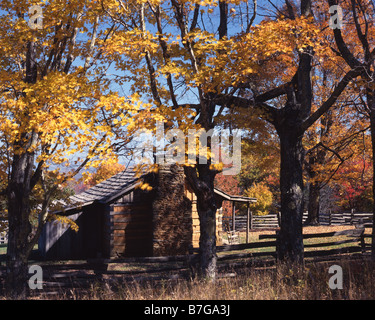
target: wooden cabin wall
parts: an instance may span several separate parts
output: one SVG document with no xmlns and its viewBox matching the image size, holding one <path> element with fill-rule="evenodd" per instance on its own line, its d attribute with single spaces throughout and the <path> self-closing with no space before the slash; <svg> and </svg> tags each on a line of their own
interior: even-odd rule
<svg viewBox="0 0 375 320">
<path fill-rule="evenodd" d="M 103 245 L 103 207 L 98 205 L 85 208 L 82 212 L 69 216 L 69 219 L 75 221 L 79 228 L 77 232 L 73 230 L 68 226 L 56 221 L 47 222 L 39 240 L 39 253 L 42 258 L 55 260 L 78 259 L 98 258 L 104 256 Z"/>
<path fill-rule="evenodd" d="M 108 206 L 107 218 L 107 222 L 109 226 L 108 231 L 105 236 L 109 244 L 109 255 L 112 257 L 125 257 L 148 256 L 152 256 L 152 192 L 147 193 L 139 189 L 137 189 L 132 192 L 121 199 L 116 203 Z"/>
<path fill-rule="evenodd" d="M 187 198 L 191 201 L 192 205 L 192 226 L 193 230 L 192 237 L 192 244 L 194 248 L 199 248 L 200 228 L 200 224 L 198 212 L 197 207 L 197 200 L 196 196 L 189 185 L 187 181 L 185 181 L 185 194 Z M 222 223 L 222 208 L 218 208 L 216 215 L 216 245 L 222 245 L 222 234 L 223 230 Z"/>
<path fill-rule="evenodd" d="M 51 221 L 46 223 L 40 236 L 38 243 L 38 253 L 42 258 L 49 259 L 70 259 L 77 254 L 81 250 L 79 246 L 82 242 L 82 234 L 74 233 L 69 227 L 62 224 L 57 221 Z M 69 218 L 77 222 L 79 217 L 83 214 L 81 212 L 70 216 Z M 77 243 L 77 246 L 72 244 Z"/>
</svg>

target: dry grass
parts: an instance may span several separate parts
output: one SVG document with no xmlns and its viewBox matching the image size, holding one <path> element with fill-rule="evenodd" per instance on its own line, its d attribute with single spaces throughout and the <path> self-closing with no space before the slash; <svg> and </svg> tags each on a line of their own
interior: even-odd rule
<svg viewBox="0 0 375 320">
<path fill-rule="evenodd" d="M 352 300 L 375 299 L 375 263 L 365 259 L 351 260 L 342 259 L 337 261 L 314 263 L 308 263 L 302 271 L 295 271 L 299 269 L 284 266 L 246 269 L 244 272 L 233 277 L 218 278 L 216 282 L 189 280 L 148 282 L 114 283 L 93 283 L 89 289 L 83 290 L 70 290 L 57 296 L 48 296 L 40 295 L 36 299 L 49 299 L 106 300 Z M 328 284 L 329 278 L 333 275 L 328 273 L 328 269 L 333 263 L 341 266 L 343 270 L 343 289 L 330 289 Z"/>
<path fill-rule="evenodd" d="M 335 300 L 339 299 L 352 300 L 375 299 L 375 263 L 367 259 L 350 260 L 342 258 L 342 260 L 326 262 L 308 262 L 302 272 L 297 268 L 281 265 L 277 267 L 249 268 L 233 277 L 220 278 L 215 282 L 181 280 L 177 281 L 148 282 L 120 283 L 114 286 L 107 286 L 93 285 L 92 289 L 76 296 L 77 299 L 114 299 L 137 300 L 276 300 Z M 343 289 L 331 290 L 327 282 L 332 275 L 328 273 L 328 268 L 334 264 L 341 265 L 343 272 Z M 345 230 L 355 228 L 352 226 L 316 226 L 304 228 L 304 233 L 320 233 Z M 258 241 L 259 234 L 274 234 L 274 231 L 251 232 L 249 241 Z"/>
<path fill-rule="evenodd" d="M 272 266 L 256 266 L 225 271 L 233 274 L 231 277 L 220 277 L 214 282 L 190 280 L 136 281 L 126 282 L 113 278 L 109 281 L 94 281 L 87 289 L 77 289 L 62 291 L 55 295 L 37 294 L 33 299 L 54 299 L 62 300 L 66 299 L 89 300 L 354 300 L 375 299 L 375 262 L 363 256 L 358 255 L 356 259 L 343 258 L 322 262 L 307 260 L 305 268 L 301 269 L 284 265 Z M 328 271 L 333 264 L 341 265 L 343 272 L 343 289 L 331 290 L 328 284 L 331 275 Z M 319 233 L 351 229 L 351 226 L 333 227 L 304 227 L 304 233 Z M 259 234 L 274 233 L 274 231 L 262 231 L 260 232 L 251 232 L 251 241 L 258 241 Z M 125 270 L 136 270 L 134 265 L 128 265 Z M 125 266 L 116 266 L 112 270 L 124 270 Z"/>
</svg>

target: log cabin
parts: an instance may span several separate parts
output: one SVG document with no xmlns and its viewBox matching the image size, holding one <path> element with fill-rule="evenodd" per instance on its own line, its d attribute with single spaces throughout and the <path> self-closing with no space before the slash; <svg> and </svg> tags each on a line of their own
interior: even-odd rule
<svg viewBox="0 0 375 320">
<path fill-rule="evenodd" d="M 190 188 L 186 180 L 183 168 L 177 165 L 161 166 L 158 173 L 152 173 L 144 174 L 141 179 L 135 175 L 134 170 L 128 169 L 119 173 L 91 188 L 70 198 L 69 204 L 56 214 L 66 216 L 75 222 L 79 228 L 77 232 L 57 221 L 47 222 L 41 235 L 38 246 L 39 257 L 50 260 L 102 258 L 123 257 L 158 256 L 165 256 L 187 254 L 190 247 L 199 247 L 199 220 L 196 204 L 196 197 Z M 215 195 L 217 202 L 216 234 L 217 244 L 221 244 L 222 229 L 221 208 L 224 200 L 230 201 L 255 202 L 254 198 L 231 196 L 219 189 L 215 189 Z M 145 183 L 152 186 L 152 190 L 143 190 L 140 186 Z"/>
</svg>

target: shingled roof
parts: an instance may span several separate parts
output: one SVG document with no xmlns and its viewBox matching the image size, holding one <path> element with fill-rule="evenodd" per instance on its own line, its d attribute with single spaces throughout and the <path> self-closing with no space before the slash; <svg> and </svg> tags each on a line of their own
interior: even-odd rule
<svg viewBox="0 0 375 320">
<path fill-rule="evenodd" d="M 106 203 L 111 202 L 114 198 L 119 197 L 126 192 L 127 189 L 131 189 L 141 182 L 139 182 L 139 178 L 136 177 L 134 170 L 129 169 L 119 173 L 104 181 L 98 184 L 83 192 L 78 194 L 71 197 L 71 201 L 77 203 L 81 203 L 81 205 L 87 205 L 93 203 L 94 201 L 102 203 Z"/>
<path fill-rule="evenodd" d="M 131 167 L 126 170 L 121 172 L 98 184 L 92 187 L 87 190 L 75 195 L 71 196 L 67 202 L 63 206 L 64 208 L 61 213 L 66 215 L 71 214 L 78 209 L 80 210 L 84 207 L 88 206 L 94 203 L 110 203 L 116 200 L 125 194 L 129 192 L 135 188 L 141 183 L 139 177 L 136 177 L 136 173 Z"/>
</svg>

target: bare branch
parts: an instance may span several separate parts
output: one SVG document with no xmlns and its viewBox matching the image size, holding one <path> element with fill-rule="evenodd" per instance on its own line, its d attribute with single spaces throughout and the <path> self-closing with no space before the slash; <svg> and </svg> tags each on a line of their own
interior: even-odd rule
<svg viewBox="0 0 375 320">
<path fill-rule="evenodd" d="M 348 83 L 363 73 L 363 68 L 357 68 L 349 71 L 344 76 L 333 91 L 328 99 L 306 120 L 305 120 L 300 129 L 302 133 L 305 131 L 316 121 L 335 103 L 340 95 L 345 89 Z"/>
<path fill-rule="evenodd" d="M 95 44 L 97 36 L 97 32 L 98 28 L 99 17 L 97 16 L 94 23 L 92 36 L 91 39 L 88 53 L 85 60 L 84 69 L 86 71 L 89 66 L 90 60 L 91 60 Z"/>
<path fill-rule="evenodd" d="M 250 31 L 250 29 L 252 25 L 253 24 L 257 14 L 257 0 L 253 0 L 253 12 L 252 17 L 251 17 L 246 29 L 246 33 L 249 33 Z"/>
<path fill-rule="evenodd" d="M 357 67 L 361 66 L 361 64 L 354 56 L 350 51 L 346 45 L 346 44 L 342 36 L 341 30 L 339 28 L 335 28 L 333 31 L 334 33 L 335 41 L 342 56 L 349 66 L 353 69 Z M 337 5 L 337 0 L 328 0 L 329 5 L 332 6 Z"/>
</svg>

